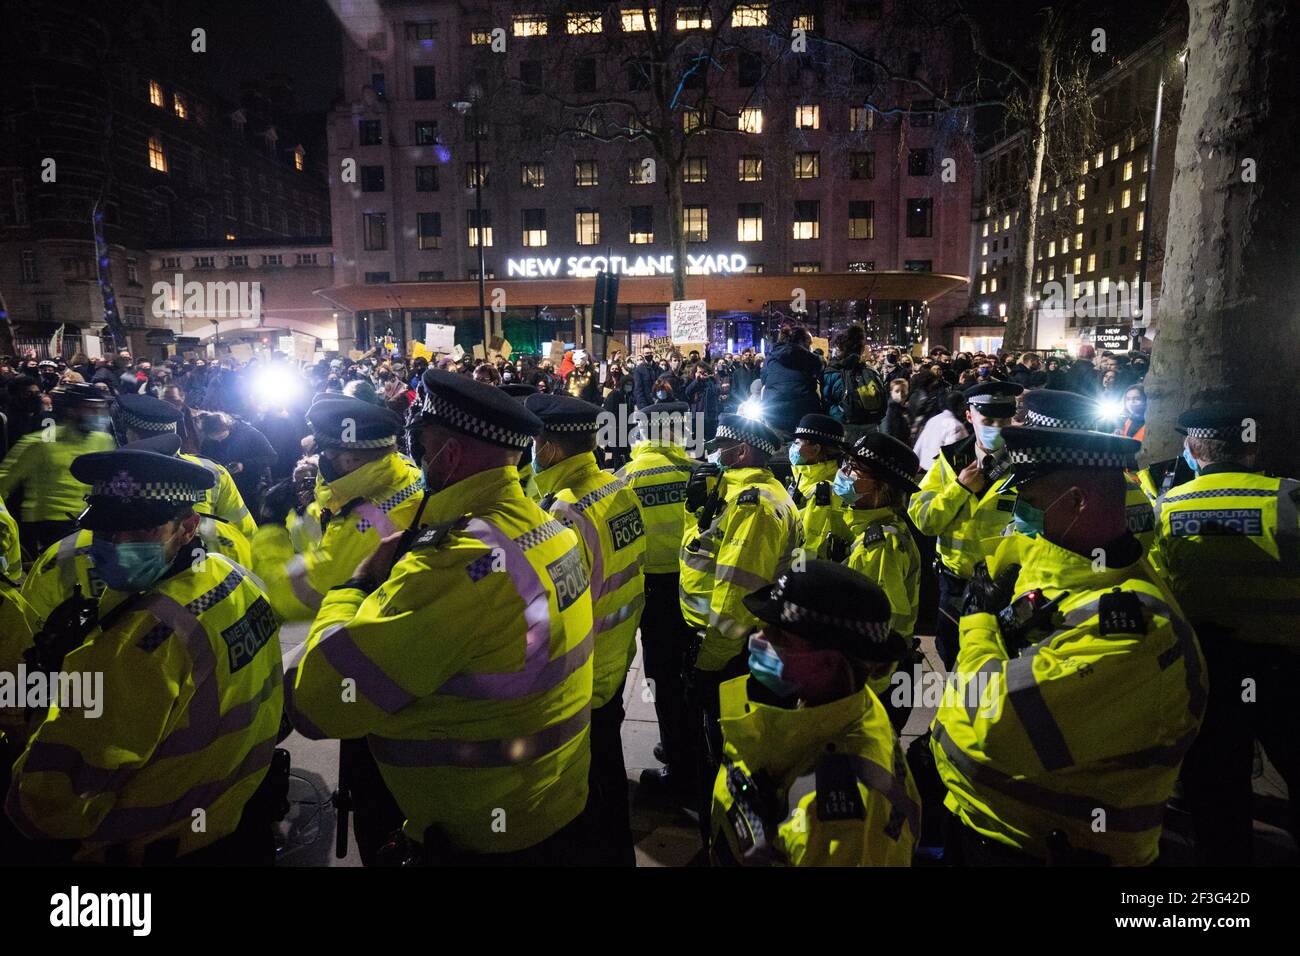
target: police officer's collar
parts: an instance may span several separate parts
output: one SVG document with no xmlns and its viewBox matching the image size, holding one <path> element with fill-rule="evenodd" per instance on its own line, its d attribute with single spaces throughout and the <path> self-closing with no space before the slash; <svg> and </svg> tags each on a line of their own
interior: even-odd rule
<svg viewBox="0 0 1300 956">
<path fill-rule="evenodd" d="M 524 498 L 517 467 L 509 465 L 478 472 L 452 484 L 439 491 L 432 490 L 425 504 L 420 523 L 422 527 L 453 522 L 467 514 L 474 515 L 483 513 L 502 500 Z"/>
<path fill-rule="evenodd" d="M 1216 462 L 1203 466 L 1197 474 L 1198 478 L 1200 476 L 1224 473 L 1259 473 L 1261 469 L 1254 467 L 1249 467 L 1239 462 Z"/>
<path fill-rule="evenodd" d="M 568 488 L 600 472 L 600 468 L 593 454 L 584 452 L 563 459 L 535 474 L 537 487 L 544 495 Z"/>
<path fill-rule="evenodd" d="M 849 508 L 845 510 L 845 519 L 850 529 L 856 532 L 876 524 L 885 523 L 891 520 L 902 521 L 902 517 L 895 508 L 887 506 L 877 508 L 867 509 Z"/>
<path fill-rule="evenodd" d="M 371 497 L 378 488 L 386 487 L 399 472 L 405 472 L 409 467 L 401 457 L 394 452 L 373 461 L 367 462 L 351 472 L 331 482 L 326 481 L 318 475 L 317 488 L 323 492 L 322 505 L 336 511 L 349 501 L 358 497 Z"/>
</svg>

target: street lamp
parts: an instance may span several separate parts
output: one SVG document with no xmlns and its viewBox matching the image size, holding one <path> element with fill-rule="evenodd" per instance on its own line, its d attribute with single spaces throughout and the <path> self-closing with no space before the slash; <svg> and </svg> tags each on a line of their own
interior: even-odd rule
<svg viewBox="0 0 1300 956">
<path fill-rule="evenodd" d="M 468 90 L 469 99 L 457 101 L 451 105 L 463 117 L 470 116 L 474 144 L 475 176 L 476 236 L 478 252 L 478 270 L 480 315 L 485 328 L 484 353 L 485 357 L 492 338 L 491 320 L 486 308 L 485 279 L 484 227 L 482 213 L 482 196 L 483 174 L 481 166 L 478 103 L 481 93 L 475 85 Z"/>
</svg>

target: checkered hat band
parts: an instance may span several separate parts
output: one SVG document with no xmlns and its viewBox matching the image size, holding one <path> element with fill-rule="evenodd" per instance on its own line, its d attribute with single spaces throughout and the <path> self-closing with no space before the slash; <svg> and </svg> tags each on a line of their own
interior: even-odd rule
<svg viewBox="0 0 1300 956">
<path fill-rule="evenodd" d="M 1211 439 L 1229 440 L 1237 433 L 1236 429 L 1230 427 L 1218 428 L 1194 427 L 1190 427 L 1185 430 L 1188 437 Z"/>
<path fill-rule="evenodd" d="M 1052 428 L 1062 428 L 1078 430 L 1091 430 L 1096 422 L 1090 421 L 1063 419 L 1044 415 L 1031 410 L 1026 412 L 1026 424 L 1030 426 Z"/>
<path fill-rule="evenodd" d="M 1100 468 L 1136 468 L 1136 454 L 1113 452 L 1102 452 L 1075 448 L 1055 447 L 1011 449 L 1007 458 L 1012 464 L 1055 465 Z"/>
<path fill-rule="evenodd" d="M 120 478 L 97 482 L 92 485 L 91 496 L 118 499 L 123 503 L 142 500 L 153 500 L 180 503 L 196 503 L 205 500 L 205 492 L 201 489 L 179 482 L 148 482 L 140 483 L 130 482 L 124 483 Z"/>
<path fill-rule="evenodd" d="M 722 425 L 717 428 L 716 437 L 721 438 L 726 438 L 751 445 L 763 452 L 773 456 L 777 450 L 777 446 L 766 439 L 750 433 L 739 431 L 727 425 Z"/>
<path fill-rule="evenodd" d="M 139 431 L 158 433 L 170 433 L 177 431 L 177 424 L 173 421 L 162 422 L 141 417 L 120 406 L 118 410 L 118 418 L 123 427 Z"/>
<path fill-rule="evenodd" d="M 783 598 L 783 590 L 779 584 L 773 591 L 772 597 L 781 602 L 781 619 L 783 623 L 810 623 L 833 628 L 866 637 L 873 643 L 880 643 L 886 640 L 890 630 L 888 621 L 876 622 L 841 618 L 795 604 Z"/>
<path fill-rule="evenodd" d="M 525 449 L 531 445 L 534 436 L 486 421 L 431 392 L 425 395 L 421 408 L 423 414 L 445 422 L 456 429 L 496 444 Z"/>
<path fill-rule="evenodd" d="M 373 449 L 394 446 L 396 442 L 396 436 L 388 436 L 380 438 L 346 442 L 333 436 L 325 436 L 315 435 L 316 441 L 321 448 L 337 448 L 357 450 Z"/>
<path fill-rule="evenodd" d="M 843 442 L 843 436 L 819 431 L 814 429 L 802 427 L 797 427 L 794 433 L 794 437 L 808 437 L 831 442 Z"/>
<path fill-rule="evenodd" d="M 880 455 L 869 449 L 862 449 L 856 456 L 868 460 L 874 464 L 879 465 L 892 474 L 908 482 L 914 481 L 914 475 L 908 474 L 896 463 Z"/>
<path fill-rule="evenodd" d="M 544 423 L 544 429 L 549 432 L 593 432 L 599 430 L 599 424 L 595 419 L 587 421 L 558 423 Z"/>
</svg>

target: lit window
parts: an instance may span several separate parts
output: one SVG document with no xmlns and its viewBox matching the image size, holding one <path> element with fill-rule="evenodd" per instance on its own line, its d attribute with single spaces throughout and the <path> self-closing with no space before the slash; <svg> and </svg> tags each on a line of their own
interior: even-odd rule
<svg viewBox="0 0 1300 956">
<path fill-rule="evenodd" d="M 166 158 L 162 143 L 158 136 L 150 136 L 148 144 L 149 165 L 151 169 L 165 173 L 168 171 Z"/>
<path fill-rule="evenodd" d="M 1131 204 L 1131 189 L 1125 189 L 1122 194 L 1121 199 L 1121 208 L 1129 208 Z"/>
<path fill-rule="evenodd" d="M 645 32 L 646 26 L 643 9 L 625 9 L 620 12 L 623 32 Z M 654 29 L 656 25 L 656 12 L 652 9 L 650 13 L 650 28 Z"/>
<path fill-rule="evenodd" d="M 981 275 L 987 275 L 988 269 L 988 261 L 981 262 Z"/>
<path fill-rule="evenodd" d="M 793 174 L 795 179 L 814 179 L 819 178 L 820 170 L 820 152 L 797 152 L 794 157 Z"/>
<path fill-rule="evenodd" d="M 982 233 L 983 237 L 987 237 L 989 234 L 989 222 L 984 222 Z"/>
<path fill-rule="evenodd" d="M 305 151 L 300 147 L 295 149 L 294 154 L 294 166 L 297 171 L 303 171 L 305 167 Z"/>
<path fill-rule="evenodd" d="M 1070 240 L 1068 235 L 1062 238 L 1061 249 L 1062 254 L 1068 253 L 1070 250 Z"/>
<path fill-rule="evenodd" d="M 1089 164 L 1087 159 L 1084 159 L 1081 164 L 1080 172 L 1083 176 L 1087 174 L 1089 170 Z"/>
<path fill-rule="evenodd" d="M 1139 201 L 1145 202 L 1146 198 L 1146 183 L 1141 183 L 1139 190 Z"/>
<path fill-rule="evenodd" d="M 1095 271 L 1096 265 L 1096 255 L 1095 254 L 1089 254 L 1087 262 L 1087 272 L 1091 273 L 1091 272 Z"/>
<path fill-rule="evenodd" d="M 1141 210 L 1138 214 L 1136 227 L 1137 231 L 1142 231 L 1144 228 L 1144 222 L 1145 212 Z"/>
<path fill-rule="evenodd" d="M 732 14 L 731 24 L 733 28 L 766 26 L 768 22 L 768 9 L 767 4 L 740 4 L 735 7 Z"/>
<path fill-rule="evenodd" d="M 1124 163 L 1123 170 L 1123 180 L 1128 181 L 1132 179 L 1134 168 L 1133 160 L 1129 160 Z"/>
<path fill-rule="evenodd" d="M 567 33 L 572 34 L 596 34 L 601 33 L 603 29 L 601 12 L 588 12 L 568 13 L 567 18 Z"/>
<path fill-rule="evenodd" d="M 654 242 L 653 218 L 653 207 L 648 205 L 630 207 L 629 242 L 633 244 L 650 244 Z"/>
<path fill-rule="evenodd" d="M 466 164 L 466 182 L 467 188 L 474 188 L 478 187 L 487 188 L 490 176 L 490 163 L 485 163 L 477 164 L 472 161 Z"/>
<path fill-rule="evenodd" d="M 1076 211 L 1076 225 L 1083 224 L 1085 216 L 1085 211 L 1084 207 L 1080 206 Z"/>
<path fill-rule="evenodd" d="M 548 28 L 547 18 L 543 15 L 527 14 L 519 14 L 512 17 L 513 35 L 517 37 L 547 36 Z"/>
<path fill-rule="evenodd" d="M 628 161 L 628 184 L 639 185 L 655 183 L 655 174 L 656 164 L 653 158 L 648 157 L 639 159 L 634 158 Z"/>
<path fill-rule="evenodd" d="M 1094 168 L 1100 168 L 1104 163 L 1104 151 L 1098 151 L 1094 158 Z"/>
<path fill-rule="evenodd" d="M 1050 240 L 1048 246 L 1048 251 L 1047 253 L 1048 257 L 1055 257 L 1056 253 L 1056 244 L 1055 240 Z"/>
<path fill-rule="evenodd" d="M 1112 146 L 1110 159 L 1114 160 L 1118 159 L 1119 151 L 1119 147 L 1118 142 Z"/>
<path fill-rule="evenodd" d="M 686 157 L 683 169 L 683 182 L 688 183 L 707 183 L 708 163 L 707 157 L 699 156 L 697 157 Z"/>
<path fill-rule="evenodd" d="M 1058 196 L 1054 194 L 1052 197 L 1051 210 L 1055 213 L 1058 209 Z"/>
<path fill-rule="evenodd" d="M 687 242 L 708 242 L 708 206 L 696 205 L 683 207 L 683 227 Z"/>
<path fill-rule="evenodd" d="M 492 35 L 490 30 L 484 29 L 471 30 L 471 45 L 490 45 L 492 41 Z"/>
<path fill-rule="evenodd" d="M 471 208 L 468 212 L 468 246 L 477 248 L 480 228 L 479 211 Z M 481 220 L 483 243 L 484 247 L 489 247 L 493 245 L 493 231 L 491 221 L 491 210 L 482 210 Z"/>
<path fill-rule="evenodd" d="M 981 244 L 981 256 L 987 256 L 989 252 L 989 244 L 986 242 Z"/>
<path fill-rule="evenodd" d="M 874 127 L 874 112 L 864 106 L 851 106 L 849 110 L 850 132 L 871 131 Z"/>
<path fill-rule="evenodd" d="M 762 241 L 763 237 L 762 203 L 744 203 L 738 205 L 737 238 L 738 242 L 749 242 Z"/>
<path fill-rule="evenodd" d="M 418 238 L 417 245 L 420 250 L 435 250 L 440 248 L 441 232 L 441 216 L 439 212 L 417 213 L 417 234 Z"/>
<path fill-rule="evenodd" d="M 598 186 L 598 169 L 596 160 L 580 160 L 575 162 L 575 186 Z"/>
<path fill-rule="evenodd" d="M 739 166 L 738 179 L 742 182 L 762 182 L 763 161 L 761 156 L 744 156 L 739 158 Z"/>
<path fill-rule="evenodd" d="M 1112 196 L 1108 201 L 1107 210 L 1107 214 L 1113 214 L 1115 210 L 1115 201 Z"/>
<path fill-rule="evenodd" d="M 818 105 L 800 105 L 795 108 L 795 127 L 799 129 L 819 129 L 820 109 Z"/>
<path fill-rule="evenodd" d="M 795 213 L 792 228 L 792 236 L 794 240 L 807 239 L 818 239 L 820 235 L 819 220 L 819 202 L 815 200 L 801 200 L 794 203 Z"/>
<path fill-rule="evenodd" d="M 1109 286 L 1110 282 L 1109 277 L 1102 277 L 1099 286 L 1099 294 L 1103 296 L 1107 295 L 1109 291 Z"/>
<path fill-rule="evenodd" d="M 1149 172 L 1150 162 L 1149 156 L 1144 156 L 1142 166 L 1142 172 L 1145 174 Z"/>
<path fill-rule="evenodd" d="M 874 239 L 874 203 L 870 201 L 849 201 L 849 239 Z"/>
<path fill-rule="evenodd" d="M 1002 226 L 1005 229 L 1009 229 L 1011 225 L 1011 218 L 1009 214 L 1004 216 Z"/>
<path fill-rule="evenodd" d="M 700 29 L 705 30 L 712 29 L 711 15 L 706 8 L 696 7 L 680 7 L 677 12 L 676 29 L 680 31 Z"/>
<path fill-rule="evenodd" d="M 546 213 L 545 209 L 523 209 L 522 213 L 523 227 L 522 244 L 526 247 L 538 247 L 547 245 Z"/>
<path fill-rule="evenodd" d="M 820 273 L 820 262 L 796 262 L 791 264 L 793 273 Z"/>
<path fill-rule="evenodd" d="M 753 107 L 748 107 L 741 110 L 739 116 L 738 129 L 742 132 L 754 134 L 761 134 L 763 127 L 763 112 L 761 108 Z"/>
<path fill-rule="evenodd" d="M 165 106 L 165 101 L 161 85 L 157 81 L 149 80 L 149 91 L 150 101 L 153 106 L 161 108 Z"/>
<path fill-rule="evenodd" d="M 597 210 L 587 209 L 578 209 L 575 214 L 576 244 L 582 246 L 598 245 L 600 241 L 600 215 Z"/>
<path fill-rule="evenodd" d="M 980 283 L 980 294 L 982 295 L 987 294 L 987 281 L 983 280 Z"/>
<path fill-rule="evenodd" d="M 1084 182 L 1080 182 L 1076 188 L 1076 200 L 1082 202 L 1086 197 L 1086 185 Z"/>
<path fill-rule="evenodd" d="M 1077 249 L 1081 249 L 1083 245 L 1083 235 L 1082 231 L 1080 231 L 1075 233 L 1074 240 L 1074 247 Z"/>
<path fill-rule="evenodd" d="M 1073 260 L 1072 266 L 1073 274 L 1077 275 L 1080 274 L 1082 265 L 1082 258 L 1077 256 Z"/>
<path fill-rule="evenodd" d="M 545 185 L 545 166 L 541 163 L 526 163 L 521 165 L 521 184 L 526 187 L 537 188 L 543 188 Z"/>
<path fill-rule="evenodd" d="M 692 108 L 686 108 L 683 113 L 683 132 L 688 135 L 703 126 L 703 117 L 699 110 Z"/>
<path fill-rule="evenodd" d="M 176 116 L 183 120 L 188 118 L 189 112 L 185 101 L 180 93 L 173 93 L 173 109 Z"/>
<path fill-rule="evenodd" d="M 1049 281 L 1054 280 L 1055 276 L 1055 264 L 1049 264 L 1048 273 L 1047 277 Z"/>
<path fill-rule="evenodd" d="M 994 294 L 997 290 L 998 282 L 997 276 L 990 280 L 990 287 L 989 291 Z"/>
<path fill-rule="evenodd" d="M 1140 243 L 1135 247 L 1134 256 L 1134 261 L 1141 261 L 1142 255 L 1142 247 Z"/>
<path fill-rule="evenodd" d="M 811 14 L 795 15 L 791 24 L 793 29 L 801 29 L 807 32 L 811 32 L 815 31 L 815 15 Z"/>
</svg>

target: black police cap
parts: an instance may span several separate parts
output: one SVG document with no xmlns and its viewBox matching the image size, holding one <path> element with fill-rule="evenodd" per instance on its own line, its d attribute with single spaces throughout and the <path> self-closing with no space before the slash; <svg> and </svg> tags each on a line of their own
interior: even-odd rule
<svg viewBox="0 0 1300 956">
<path fill-rule="evenodd" d="M 1253 409 L 1246 404 L 1234 402 L 1217 402 L 1198 405 L 1182 413 L 1176 421 L 1176 430 L 1189 437 L 1236 441 L 1242 441 L 1243 433 L 1257 420 Z"/>
<path fill-rule="evenodd" d="M 1023 426 L 1003 429 L 1001 433 L 1004 441 L 1008 477 L 1002 488 L 1011 488 L 1053 471 L 1078 469 L 1101 470 L 1134 469 L 1141 443 L 1133 439 L 1097 431 Z"/>
<path fill-rule="evenodd" d="M 843 445 L 845 436 L 844 428 L 842 424 L 830 416 L 816 413 L 808 413 L 801 418 L 793 434 L 795 438 L 806 439 L 811 442 L 836 445 Z"/>
<path fill-rule="evenodd" d="M 165 432 L 131 442 L 122 446 L 122 450 L 132 450 L 147 451 L 169 456 L 176 456 L 181 446 L 181 440 L 178 434 L 174 432 Z"/>
<path fill-rule="evenodd" d="M 879 432 L 871 432 L 860 437 L 849 452 L 849 457 L 869 465 L 873 472 L 893 487 L 910 494 L 920 490 L 915 478 L 920 468 L 919 458 L 914 451 L 905 444 L 889 435 Z"/>
<path fill-rule="evenodd" d="M 549 394 L 537 393 L 527 397 L 523 403 L 525 408 L 539 418 L 545 431 L 556 433 L 588 433 L 597 431 L 599 427 L 599 416 L 602 410 L 599 406 L 564 394 Z"/>
<path fill-rule="evenodd" d="M 80 405 L 88 405 L 107 404 L 109 393 L 92 384 L 71 382 L 61 384 L 53 388 L 49 393 L 54 404 L 61 407 Z"/>
<path fill-rule="evenodd" d="M 72 477 L 92 487 L 86 498 L 88 506 L 78 519 L 81 527 L 94 531 L 118 531 L 152 528 L 170 521 L 181 509 L 203 501 L 207 490 L 215 485 L 215 477 L 208 469 L 184 459 L 138 449 L 118 449 L 81 455 L 73 461 L 71 467 Z"/>
<path fill-rule="evenodd" d="M 511 397 L 517 399 L 525 398 L 530 395 L 538 393 L 538 388 L 534 385 L 523 383 L 512 383 L 501 384 L 500 390 Z"/>
<path fill-rule="evenodd" d="M 819 648 L 835 649 L 855 658 L 871 661 L 899 660 L 906 641 L 890 629 L 891 606 L 883 590 L 865 576 L 837 563 L 823 560 L 808 560 L 801 571 L 791 570 L 781 575 L 776 582 L 751 593 L 743 599 L 746 608 L 759 620 L 804 638 Z"/>
<path fill-rule="evenodd" d="M 181 418 L 180 410 L 154 396 L 131 393 L 125 393 L 117 397 L 117 420 L 124 428 L 145 433 L 174 432 Z"/>
<path fill-rule="evenodd" d="M 1016 408 L 1015 398 L 1024 391 L 1023 387 L 1015 383 L 997 380 L 993 380 L 968 387 L 963 392 L 969 405 L 977 410 L 984 416 L 992 418 L 1001 418 L 1010 417 L 1015 414 Z"/>
<path fill-rule="evenodd" d="M 1025 424 L 1032 427 L 1061 428 L 1080 430 L 1095 430 L 1098 423 L 1099 412 L 1096 400 L 1075 392 L 1038 388 L 1024 392 Z"/>
<path fill-rule="evenodd" d="M 774 431 L 762 421 L 744 416 L 728 413 L 720 416 L 719 423 L 715 436 L 706 446 L 707 450 L 712 451 L 719 445 L 719 440 L 728 439 L 750 445 L 766 455 L 774 455 L 780 445 L 780 440 Z"/>
<path fill-rule="evenodd" d="M 475 381 L 469 377 L 430 368 L 423 375 L 424 390 L 419 407 L 412 409 L 412 424 L 431 422 L 488 444 L 515 449 L 526 449 L 542 427 L 540 419 L 499 388 Z"/>
<path fill-rule="evenodd" d="M 306 419 L 319 448 L 338 448 L 356 450 L 383 448 L 395 446 L 397 435 L 401 433 L 403 425 L 401 417 L 387 408 L 356 398 L 345 396 L 320 398 L 307 410 Z"/>
</svg>

